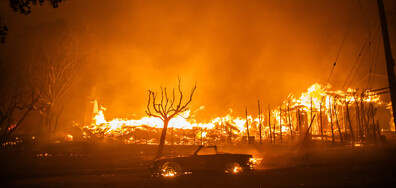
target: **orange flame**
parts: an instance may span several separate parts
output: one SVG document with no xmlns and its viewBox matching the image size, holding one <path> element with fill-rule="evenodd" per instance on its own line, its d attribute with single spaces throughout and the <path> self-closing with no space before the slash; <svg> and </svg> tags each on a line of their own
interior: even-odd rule
<svg viewBox="0 0 396 188">
<path fill-rule="evenodd" d="M 296 114 L 301 113 L 305 118 L 305 124 L 309 123 L 315 114 L 317 117 L 320 111 L 322 116 L 327 116 L 327 122 L 331 122 L 334 115 L 343 116 L 344 108 L 347 103 L 350 107 L 355 103 L 370 103 L 378 106 L 383 104 L 378 95 L 368 90 L 364 90 L 359 93 L 355 89 L 349 88 L 345 91 L 338 90 L 334 91 L 330 90 L 332 85 L 323 85 L 316 83 L 308 88 L 307 92 L 301 94 L 300 98 L 295 98 L 293 92 L 288 96 L 279 107 L 271 110 L 271 127 L 272 133 L 277 133 L 287 134 L 293 131 L 297 131 L 298 118 Z M 195 133 L 198 138 L 203 138 L 210 137 L 211 131 L 218 130 L 215 134 L 233 134 L 240 138 L 246 134 L 246 121 L 248 121 L 251 128 L 250 133 L 258 139 L 258 131 L 259 119 L 249 116 L 246 118 L 231 116 L 232 111 L 224 117 L 216 117 L 208 122 L 199 122 L 191 117 L 190 110 L 189 110 L 170 120 L 169 127 L 177 129 L 188 130 L 200 129 L 200 133 Z M 159 129 L 163 127 L 163 121 L 158 118 L 150 117 L 145 117 L 136 120 L 132 119 L 126 119 L 116 118 L 107 122 L 104 113 L 105 108 L 101 107 L 100 110 L 96 109 L 92 124 L 83 126 L 85 129 L 89 130 L 93 133 L 100 133 L 104 136 L 119 136 L 128 134 L 134 129 L 145 129 L 144 127 L 156 128 Z M 268 124 L 264 123 L 264 119 L 268 122 L 268 116 L 262 116 L 262 121 L 263 138 L 269 138 L 269 129 Z M 312 128 L 312 134 L 319 134 L 319 121 L 313 121 Z M 124 141 L 131 143 L 137 140 L 133 137 L 129 137 Z M 146 144 L 155 143 L 155 140 L 147 140 Z M 198 110 L 204 109 L 203 105 Z M 85 132 L 85 136 L 90 137 Z M 222 127 L 220 131 L 219 126 Z"/>
</svg>

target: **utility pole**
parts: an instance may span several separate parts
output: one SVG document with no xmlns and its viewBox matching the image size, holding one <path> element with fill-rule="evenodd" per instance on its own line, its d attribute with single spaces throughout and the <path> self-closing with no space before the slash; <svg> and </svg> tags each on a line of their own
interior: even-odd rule
<svg viewBox="0 0 396 188">
<path fill-rule="evenodd" d="M 250 145 L 250 141 L 249 136 L 250 138 L 249 131 L 249 125 L 247 111 L 247 105 L 245 110 L 246 114 L 246 121 L 247 135 L 247 140 Z"/>
<path fill-rule="evenodd" d="M 390 94 L 392 103 L 392 107 L 394 122 L 395 127 L 396 125 L 396 88 L 394 70 L 394 60 L 392 56 L 391 48 L 389 39 L 389 35 L 387 26 L 386 17 L 385 13 L 383 0 L 377 0 L 381 25 L 381 29 L 383 37 L 383 41 L 385 54 L 387 67 L 388 80 L 389 84 Z"/>
</svg>

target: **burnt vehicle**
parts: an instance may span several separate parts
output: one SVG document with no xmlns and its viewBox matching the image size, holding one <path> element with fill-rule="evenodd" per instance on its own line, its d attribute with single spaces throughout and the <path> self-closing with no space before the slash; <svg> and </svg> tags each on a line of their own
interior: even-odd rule
<svg viewBox="0 0 396 188">
<path fill-rule="evenodd" d="M 168 176 L 176 176 L 186 174 L 198 173 L 207 172 L 217 172 L 229 174 L 236 174 L 246 172 L 254 169 L 254 162 L 255 160 L 252 155 L 241 154 L 221 153 L 217 151 L 217 146 L 204 146 L 200 145 L 194 154 L 188 156 L 168 157 L 164 157 L 154 160 L 154 161 L 151 167 L 153 177 Z"/>
</svg>

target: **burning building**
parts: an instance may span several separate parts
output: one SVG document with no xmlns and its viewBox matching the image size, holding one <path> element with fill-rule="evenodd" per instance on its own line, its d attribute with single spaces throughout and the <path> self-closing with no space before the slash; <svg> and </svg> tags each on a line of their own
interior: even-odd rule
<svg viewBox="0 0 396 188">
<path fill-rule="evenodd" d="M 391 117 L 390 104 L 383 102 L 378 94 L 369 90 L 358 90 L 349 88 L 345 91 L 337 90 L 331 90 L 331 85 L 323 85 L 315 83 L 304 93 L 298 98 L 292 93 L 286 98 L 280 106 L 270 109 L 256 117 L 251 116 L 241 117 L 234 116 L 231 109 L 227 116 L 213 118 L 210 122 L 199 122 L 190 116 L 191 111 L 189 110 L 174 118 L 170 121 L 165 144 L 173 145 L 220 144 L 247 143 L 247 132 L 250 132 L 250 138 L 255 142 L 259 142 L 260 136 L 265 142 L 274 143 L 287 143 L 307 140 L 307 139 L 346 143 L 347 144 L 373 142 L 380 138 L 381 131 L 389 129 L 386 124 L 380 126 L 381 119 L 378 114 L 388 119 Z M 95 100 L 91 102 L 92 108 L 91 121 L 80 126 L 83 131 L 84 138 L 102 141 L 108 141 L 132 144 L 158 144 L 163 124 L 159 118 L 151 117 L 144 117 L 140 119 L 126 119 L 118 118 L 108 121 L 105 117 L 106 108 L 101 106 Z"/>
</svg>

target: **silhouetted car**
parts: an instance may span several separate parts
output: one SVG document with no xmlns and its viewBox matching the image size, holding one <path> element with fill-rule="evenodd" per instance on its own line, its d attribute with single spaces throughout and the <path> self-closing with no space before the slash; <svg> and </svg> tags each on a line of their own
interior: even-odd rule
<svg viewBox="0 0 396 188">
<path fill-rule="evenodd" d="M 155 160 L 151 167 L 153 176 L 159 177 L 160 176 L 176 176 L 184 174 L 190 174 L 198 172 L 220 172 L 230 174 L 235 174 L 252 170 L 254 167 L 254 159 L 252 155 L 241 154 L 219 153 L 217 150 L 217 146 L 199 146 L 199 147 L 194 154 L 188 156 L 170 157 L 165 157 Z M 214 151 L 210 153 L 207 152 L 208 149 L 213 149 Z"/>
</svg>

